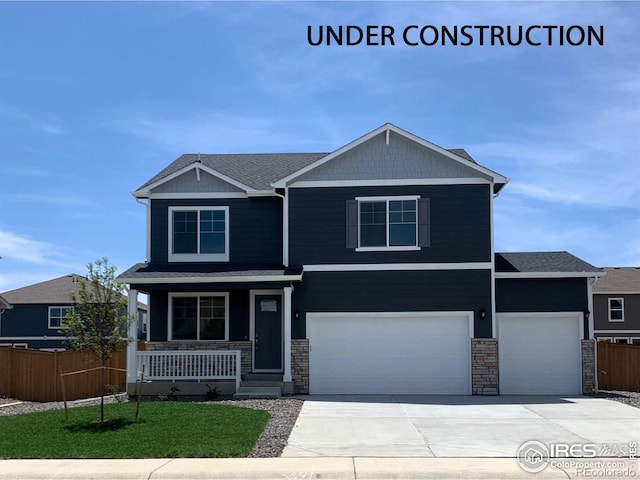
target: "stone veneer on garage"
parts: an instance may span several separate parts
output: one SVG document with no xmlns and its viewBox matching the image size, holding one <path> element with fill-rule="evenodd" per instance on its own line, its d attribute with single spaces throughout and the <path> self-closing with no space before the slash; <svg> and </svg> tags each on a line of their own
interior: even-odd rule
<svg viewBox="0 0 640 480">
<path fill-rule="evenodd" d="M 173 341 L 169 342 L 146 342 L 146 350 L 150 351 L 175 350 L 241 350 L 241 374 L 246 375 L 252 371 L 252 341 L 209 341 L 205 342 L 189 341 Z"/>
<path fill-rule="evenodd" d="M 594 394 L 596 386 L 596 340 L 582 340 L 581 345 L 582 378 L 582 394 Z"/>
<path fill-rule="evenodd" d="M 471 342 L 472 372 L 472 395 L 497 395 L 499 392 L 498 351 L 498 343 L 497 339 L 477 339 L 473 338 Z"/>
<path fill-rule="evenodd" d="M 292 339 L 291 347 L 292 357 L 292 379 L 294 383 L 294 393 L 309 393 L 309 339 Z"/>
</svg>

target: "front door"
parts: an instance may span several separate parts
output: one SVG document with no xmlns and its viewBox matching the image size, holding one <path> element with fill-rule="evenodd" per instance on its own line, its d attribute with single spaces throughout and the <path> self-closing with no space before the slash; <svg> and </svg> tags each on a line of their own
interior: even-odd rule
<svg viewBox="0 0 640 480">
<path fill-rule="evenodd" d="M 254 308 L 255 316 L 254 361 L 256 370 L 282 370 L 282 326 L 281 297 L 278 295 L 256 295 Z"/>
</svg>

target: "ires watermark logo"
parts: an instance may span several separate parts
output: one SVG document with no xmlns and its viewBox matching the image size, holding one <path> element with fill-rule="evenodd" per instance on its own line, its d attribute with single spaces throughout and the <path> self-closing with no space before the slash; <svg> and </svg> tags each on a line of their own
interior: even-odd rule
<svg viewBox="0 0 640 480">
<path fill-rule="evenodd" d="M 591 443 L 578 444 L 558 443 L 552 443 L 546 444 L 535 439 L 524 443 L 519 447 L 516 457 L 521 469 L 529 473 L 538 473 L 550 466 L 566 471 L 571 470 L 574 476 L 588 478 L 635 478 L 637 474 L 637 442 L 632 442 L 625 444 L 604 444 L 598 445 Z M 612 456 L 621 460 L 611 460 Z"/>
</svg>

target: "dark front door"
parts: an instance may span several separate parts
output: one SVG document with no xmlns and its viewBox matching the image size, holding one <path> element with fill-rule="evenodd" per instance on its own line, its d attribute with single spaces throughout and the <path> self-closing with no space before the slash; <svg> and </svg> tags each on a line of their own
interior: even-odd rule
<svg viewBox="0 0 640 480">
<path fill-rule="evenodd" d="M 282 370 L 282 328 L 281 297 L 277 295 L 255 295 L 255 337 L 254 341 L 255 361 L 255 370 Z"/>
</svg>

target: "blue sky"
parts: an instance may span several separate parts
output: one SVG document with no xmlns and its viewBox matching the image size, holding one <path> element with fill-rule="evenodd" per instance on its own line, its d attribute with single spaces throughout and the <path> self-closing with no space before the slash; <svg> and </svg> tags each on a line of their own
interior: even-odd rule
<svg viewBox="0 0 640 480">
<path fill-rule="evenodd" d="M 121 271 L 145 258 L 145 209 L 128 194 L 182 153 L 331 151 L 388 121 L 445 148 L 464 147 L 482 164 L 512 179 L 495 203 L 495 238 L 497 251 L 567 250 L 598 266 L 640 265 L 640 28 L 640 4 L 633 2 L 513 2 L 431 2 L 97 3 L 1 2 L 0 7 L 0 252 L 0 292 L 72 272 L 85 273 L 85 263 L 106 255 Z M 605 25 L 605 47 L 407 47 L 311 47 L 305 41 L 308 24 L 393 25 L 400 29 L 407 25 L 520 24 Z"/>
</svg>

